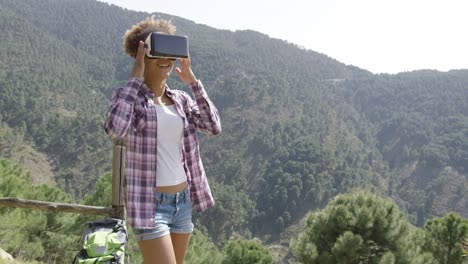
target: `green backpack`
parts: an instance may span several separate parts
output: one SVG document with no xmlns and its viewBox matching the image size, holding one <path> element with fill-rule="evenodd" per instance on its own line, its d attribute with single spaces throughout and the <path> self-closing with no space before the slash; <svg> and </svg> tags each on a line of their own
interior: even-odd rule
<svg viewBox="0 0 468 264">
<path fill-rule="evenodd" d="M 128 240 L 128 237 L 124 220 L 109 218 L 107 219 L 101 220 L 88 223 L 88 227 L 83 234 L 83 245 L 73 261 L 73 264 L 120 264 L 129 263 L 128 256 L 125 260 L 125 246 Z"/>
</svg>

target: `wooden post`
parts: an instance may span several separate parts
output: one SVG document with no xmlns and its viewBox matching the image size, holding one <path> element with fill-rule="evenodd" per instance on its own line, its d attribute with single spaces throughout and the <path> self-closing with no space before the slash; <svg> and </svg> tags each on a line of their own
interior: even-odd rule
<svg viewBox="0 0 468 264">
<path fill-rule="evenodd" d="M 125 157 L 126 149 L 124 140 L 114 140 L 113 155 L 112 178 L 112 206 L 114 210 L 113 218 L 125 219 L 125 192 L 124 188 L 125 172 Z"/>
</svg>

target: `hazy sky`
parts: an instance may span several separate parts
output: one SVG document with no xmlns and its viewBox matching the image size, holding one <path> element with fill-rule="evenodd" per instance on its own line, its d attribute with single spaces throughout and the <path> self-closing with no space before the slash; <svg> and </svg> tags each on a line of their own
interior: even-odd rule
<svg viewBox="0 0 468 264">
<path fill-rule="evenodd" d="M 240 30 L 249 29 L 261 32 L 273 38 L 279 38 L 327 55 L 346 64 L 351 64 L 375 73 L 394 73 L 422 69 L 436 69 L 442 71 L 453 69 L 468 69 L 468 0 L 293 0 L 284 1 L 274 0 L 233 0 L 227 1 L 217 0 L 168 0 L 164 1 L 146 0 L 99 0 L 133 10 L 164 13 L 184 18 L 219 29 Z"/>
</svg>

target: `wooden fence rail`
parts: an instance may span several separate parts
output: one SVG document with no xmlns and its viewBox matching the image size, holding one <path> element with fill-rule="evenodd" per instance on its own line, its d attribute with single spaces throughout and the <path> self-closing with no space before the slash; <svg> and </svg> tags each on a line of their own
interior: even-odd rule
<svg viewBox="0 0 468 264">
<path fill-rule="evenodd" d="M 35 200 L 28 200 L 19 198 L 7 197 L 0 197 L 0 207 L 9 207 L 28 208 L 45 211 L 52 211 L 69 212 L 81 214 L 94 215 L 101 215 L 113 217 L 115 214 L 114 208 L 108 207 L 104 207 L 83 205 L 62 203 L 47 202 Z"/>
<path fill-rule="evenodd" d="M 112 207 L 105 207 L 84 205 L 63 203 L 48 202 L 10 197 L 0 197 L 0 207 L 13 207 L 28 208 L 37 210 L 48 211 L 69 212 L 81 214 L 94 215 L 102 215 L 121 219 L 125 219 L 125 194 L 124 189 L 125 167 L 125 145 L 122 139 L 118 141 L 114 141 L 113 153 L 112 180 Z"/>
</svg>

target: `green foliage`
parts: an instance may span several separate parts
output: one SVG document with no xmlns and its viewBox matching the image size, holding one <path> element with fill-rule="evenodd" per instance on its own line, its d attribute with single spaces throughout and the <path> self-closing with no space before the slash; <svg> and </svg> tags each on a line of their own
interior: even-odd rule
<svg viewBox="0 0 468 264">
<path fill-rule="evenodd" d="M 112 202 L 112 174 L 113 173 L 109 172 L 101 176 L 96 183 L 95 187 L 94 192 L 89 194 L 84 197 L 83 202 L 84 204 L 98 206 L 108 206 L 113 203 Z"/>
<path fill-rule="evenodd" d="M 466 175 L 467 170 L 468 130 L 468 120 L 466 116 L 466 103 L 468 99 L 466 91 L 467 76 L 465 70 L 455 70 L 443 73 L 433 71 L 421 71 L 402 73 L 395 75 L 382 74 L 371 78 L 361 78 L 347 81 L 343 83 L 343 88 L 355 107 L 374 125 L 378 148 L 380 152 L 392 171 L 390 191 L 397 199 L 402 209 L 411 213 L 411 221 L 421 227 L 429 216 L 444 214 L 452 210 L 458 211 L 460 198 L 455 195 L 453 189 L 438 191 L 436 178 L 442 178 L 443 182 L 455 181 L 456 174 L 441 175 L 443 170 L 447 168 L 453 168 L 459 173 Z M 431 192 L 450 201 L 442 205 L 434 204 Z M 466 211 L 466 195 L 462 195 L 461 204 L 465 204 L 462 211 Z"/>
<path fill-rule="evenodd" d="M 307 222 L 307 230 L 293 243 L 295 253 L 302 263 L 430 263 L 432 259 L 430 254 L 424 253 L 421 248 L 423 242 L 421 233 L 409 224 L 404 215 L 394 203 L 370 193 L 361 191 L 350 194 L 336 196 L 323 211 L 311 214 Z"/>
<path fill-rule="evenodd" d="M 258 145 L 270 148 L 273 153 L 267 166 L 262 182 L 262 190 L 270 190 L 259 192 L 256 200 L 263 201 L 257 204 L 258 215 L 255 221 L 255 232 L 271 234 L 284 229 L 293 222 L 304 215 L 307 211 L 322 206 L 332 197 L 338 193 L 345 192 L 357 187 L 371 187 L 371 182 L 379 182 L 379 175 L 373 173 L 365 160 L 370 159 L 362 153 L 352 151 L 347 139 L 347 135 L 335 132 L 321 140 L 318 133 L 305 136 L 307 132 L 304 128 L 296 126 L 283 126 L 276 123 L 273 129 L 257 135 Z"/>
<path fill-rule="evenodd" d="M 242 264 L 246 263 L 267 264 L 272 263 L 272 257 L 269 251 L 259 243 L 255 241 L 249 240 L 232 240 L 226 246 L 224 250 L 225 252 L 225 257 L 222 263 L 225 264 Z"/>
<path fill-rule="evenodd" d="M 427 237 L 425 243 L 424 248 L 432 253 L 436 262 L 442 264 L 449 264 L 462 263 L 467 257 L 463 258 L 464 253 L 463 251 L 462 242 L 468 239 L 468 219 L 463 218 L 455 213 L 450 213 L 441 218 L 434 218 L 429 220 L 424 227 L 425 232 Z"/>
<path fill-rule="evenodd" d="M 191 236 L 189 245 L 185 259 L 186 264 L 217 264 L 221 263 L 223 259 L 223 255 L 216 246 L 205 237 L 198 229 L 194 229 L 194 231 Z"/>
<path fill-rule="evenodd" d="M 74 223 L 76 217 L 70 214 L 46 212 L 23 209 L 0 208 L 0 247 L 16 257 L 33 260 L 40 260 L 49 263 L 63 263 L 70 262 L 74 253 L 73 249 L 79 239 L 79 234 L 74 230 L 70 228 Z M 33 186 L 31 183 L 29 174 L 23 172 L 21 168 L 5 160 L 0 160 L 0 197 L 17 197 L 44 201 L 65 202 L 71 202 L 70 197 L 62 191 L 54 187 L 50 187 L 45 185 Z"/>
<path fill-rule="evenodd" d="M 24 144 L 24 131 L 20 131 L 18 128 L 17 132 L 10 128 L 5 124 L 0 122 L 0 157 L 8 158 L 12 158 L 13 154 L 19 151 L 18 148 L 22 145 Z"/>
<path fill-rule="evenodd" d="M 215 182 L 210 182 L 215 200 L 216 206 L 200 214 L 195 214 L 194 221 L 196 226 L 201 226 L 207 229 L 214 242 L 218 244 L 224 244 L 231 236 L 236 231 L 243 234 L 250 232 L 246 227 L 247 227 L 254 213 L 254 204 L 244 192 L 235 189 L 234 187 Z"/>
</svg>

